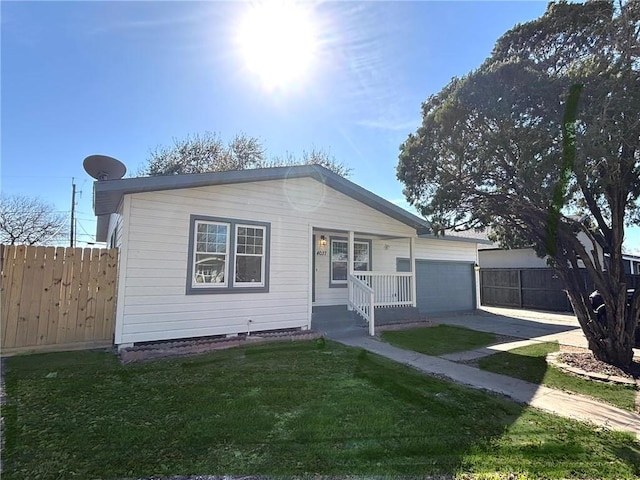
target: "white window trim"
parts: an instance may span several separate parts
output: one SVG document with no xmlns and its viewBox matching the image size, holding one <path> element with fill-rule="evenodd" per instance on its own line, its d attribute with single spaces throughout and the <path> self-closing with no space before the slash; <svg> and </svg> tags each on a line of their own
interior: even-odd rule
<svg viewBox="0 0 640 480">
<path fill-rule="evenodd" d="M 229 285 L 228 280 L 229 282 L 230 236 L 231 224 L 225 222 L 202 220 L 195 220 L 194 227 L 194 235 L 192 247 L 193 253 L 191 283 L 191 288 L 198 289 L 221 288 L 228 288 Z M 197 235 L 198 225 L 202 225 L 200 224 L 225 226 L 227 228 L 226 249 L 225 253 L 224 282 L 222 283 L 199 283 L 195 281 L 195 271 L 197 254 L 199 253 L 197 250 Z M 201 252 L 204 253 L 215 253 L 213 252 Z"/>
<path fill-rule="evenodd" d="M 355 252 L 355 245 L 359 244 L 367 246 L 367 258 L 366 262 L 367 266 L 367 270 L 363 271 L 371 271 L 371 259 L 372 255 L 371 249 L 372 247 L 371 242 L 366 241 L 362 241 L 354 240 L 354 253 L 353 258 L 354 264 L 353 268 L 354 272 L 360 272 L 363 270 L 356 270 L 355 267 L 356 262 L 359 263 L 365 263 L 356 259 Z"/>
<path fill-rule="evenodd" d="M 343 280 L 334 280 L 334 270 L 333 247 L 334 243 L 343 243 L 347 245 L 347 252 L 349 247 L 348 240 L 343 239 L 339 238 L 331 238 L 330 241 L 330 285 L 347 285 L 347 279 Z M 344 262 L 340 261 L 340 263 L 345 263 L 347 270 L 347 277 L 349 270 L 348 258 L 347 254 L 347 258 Z"/>
<path fill-rule="evenodd" d="M 265 283 L 266 246 L 265 244 L 267 236 L 267 230 L 265 226 L 238 223 L 235 225 L 234 238 L 234 246 L 235 250 L 234 255 L 234 267 L 233 286 L 241 288 L 254 287 L 264 287 Z M 258 229 L 262 230 L 263 234 L 262 254 L 254 254 L 238 253 L 237 249 L 238 247 L 238 232 L 240 227 Z M 261 282 L 240 282 L 236 281 L 237 267 L 237 257 L 261 257 Z"/>
<path fill-rule="evenodd" d="M 338 242 L 347 244 L 347 249 L 349 248 L 348 239 L 342 238 L 331 238 L 330 241 L 329 276 L 330 286 L 346 286 L 349 280 L 334 280 L 333 275 L 333 246 L 334 242 Z M 369 271 L 371 270 L 372 250 L 372 244 L 370 240 L 354 240 L 354 244 L 362 244 L 367 245 L 368 251 L 368 255 L 367 264 Z M 347 276 L 349 272 L 349 268 L 348 259 L 344 262 L 347 266 Z M 354 272 L 355 270 L 355 264 L 356 260 L 354 255 Z"/>
<path fill-rule="evenodd" d="M 270 287 L 270 271 L 271 223 L 251 220 L 191 214 L 189 221 L 189 238 L 187 258 L 185 295 L 212 294 L 259 293 L 269 293 Z M 225 284 L 195 283 L 195 269 L 197 238 L 197 225 L 202 223 L 223 225 L 227 226 L 227 247 L 225 267 Z M 235 282 L 236 264 L 236 226 L 242 226 L 263 229 L 262 282 Z"/>
</svg>

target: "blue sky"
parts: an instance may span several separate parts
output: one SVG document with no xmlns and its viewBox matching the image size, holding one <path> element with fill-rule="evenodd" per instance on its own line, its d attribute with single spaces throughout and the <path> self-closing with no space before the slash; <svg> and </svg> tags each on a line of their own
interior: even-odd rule
<svg viewBox="0 0 640 480">
<path fill-rule="evenodd" d="M 91 241 L 96 227 L 91 205 L 92 181 L 81 167 L 84 157 L 98 153 L 117 157 L 134 174 L 153 148 L 194 133 L 214 132 L 229 141 L 237 132 L 260 138 L 269 156 L 296 154 L 315 148 L 324 149 L 353 169 L 351 180 L 404 207 L 401 184 L 394 178 L 399 144 L 420 124 L 420 104 L 431 94 L 437 93 L 452 77 L 462 75 L 479 66 L 490 53 L 495 41 L 513 25 L 537 18 L 545 12 L 546 1 L 456 2 L 318 2 L 306 5 L 316 36 L 316 51 L 302 76 L 288 83 L 269 87 L 248 65 L 238 44 L 238 31 L 252 3 L 240 2 L 6 2 L 1 2 L 2 192 L 36 195 L 55 204 L 60 211 L 70 212 L 72 177 L 81 193 L 77 201 L 79 246 Z M 640 228 L 627 233 L 627 247 L 640 250 Z"/>
</svg>

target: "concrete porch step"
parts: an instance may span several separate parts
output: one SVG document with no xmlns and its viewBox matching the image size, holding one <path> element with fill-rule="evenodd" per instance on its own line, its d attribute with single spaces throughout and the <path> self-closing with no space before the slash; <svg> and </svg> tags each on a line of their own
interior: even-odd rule
<svg viewBox="0 0 640 480">
<path fill-rule="evenodd" d="M 377 307 L 375 310 L 375 324 L 376 326 L 400 323 L 409 323 L 421 321 L 420 313 L 416 307 Z"/>
</svg>

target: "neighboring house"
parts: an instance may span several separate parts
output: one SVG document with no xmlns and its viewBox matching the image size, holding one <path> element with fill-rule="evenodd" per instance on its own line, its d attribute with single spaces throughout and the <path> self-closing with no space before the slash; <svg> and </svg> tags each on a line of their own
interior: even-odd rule
<svg viewBox="0 0 640 480">
<path fill-rule="evenodd" d="M 623 263 L 624 269 L 626 274 L 635 275 L 640 275 L 640 256 L 635 255 L 625 254 L 623 257 Z"/>
<path fill-rule="evenodd" d="M 480 245 L 478 254 L 480 267 L 481 305 L 516 307 L 560 311 L 573 311 L 565 292 L 565 287 L 554 270 L 549 267 L 545 258 L 538 257 L 532 247 L 513 249 L 504 249 L 494 246 Z M 627 275 L 628 286 L 633 287 L 640 280 L 631 278 L 630 275 L 640 275 L 640 258 L 632 255 L 623 255 L 624 268 Z M 578 237 L 591 256 L 595 250 L 602 265 L 607 265 L 608 256 L 599 242 L 595 249 L 586 235 L 580 233 Z M 589 288 L 595 288 L 584 270 L 583 273 L 585 285 Z M 578 259 L 578 266 L 584 268 L 582 261 Z"/>
<path fill-rule="evenodd" d="M 483 245 L 479 245 L 479 264 L 481 268 L 518 268 L 522 269 L 545 268 L 549 268 L 545 258 L 538 257 L 532 247 L 528 247 L 516 249 L 505 249 Z M 625 273 L 629 275 L 640 275 L 640 256 L 623 254 L 623 265 Z M 598 253 L 601 261 L 604 255 L 606 264 L 608 255 L 603 253 L 602 247 L 598 246 Z M 587 245 L 586 240 L 582 243 Z"/>
<path fill-rule="evenodd" d="M 376 308 L 417 307 L 421 314 L 477 309 L 477 240 L 461 238 L 437 238 L 429 234 L 429 223 L 320 166 L 296 166 L 228 172 L 97 181 L 94 185 L 94 209 L 97 216 L 97 239 L 120 249 L 115 342 L 122 347 L 138 342 L 297 328 L 310 329 L 313 307 L 348 305 L 367 319 L 375 310 L 368 303 L 373 296 Z"/>
</svg>

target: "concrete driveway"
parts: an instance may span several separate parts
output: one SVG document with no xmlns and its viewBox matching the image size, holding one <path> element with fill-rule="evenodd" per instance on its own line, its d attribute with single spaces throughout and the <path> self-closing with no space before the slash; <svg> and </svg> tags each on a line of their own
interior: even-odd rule
<svg viewBox="0 0 640 480">
<path fill-rule="evenodd" d="M 586 347 L 587 343 L 575 316 L 567 314 L 498 308 L 485 307 L 471 312 L 461 312 L 427 317 L 432 324 L 447 324 L 524 339 L 556 340 L 563 344 Z M 337 339 L 356 337 L 365 337 L 369 334 L 363 321 L 352 312 L 348 312 L 345 306 L 314 308 L 312 323 L 312 328 L 325 334 L 328 338 Z"/>
<path fill-rule="evenodd" d="M 588 348 L 588 343 L 574 314 L 491 307 L 483 307 L 471 312 L 461 312 L 435 316 L 428 316 L 428 320 L 433 324 L 445 324 L 465 327 L 473 330 L 489 332 L 513 337 L 525 340 L 533 340 L 541 342 L 556 341 L 562 345 L 584 348 Z M 323 333 L 329 338 L 340 341 L 344 339 L 365 337 L 369 335 L 365 324 L 351 312 L 347 312 L 345 306 L 314 308 L 312 328 Z M 635 356 L 640 358 L 640 349 L 634 349 Z"/>
<path fill-rule="evenodd" d="M 587 348 L 587 341 L 575 316 L 570 314 L 490 307 L 484 307 L 473 312 L 431 317 L 430 320 L 435 324 L 443 324 L 459 326 L 481 331 L 494 333 L 524 339 L 535 339 L 539 341 L 558 341 L 560 344 Z"/>
</svg>

